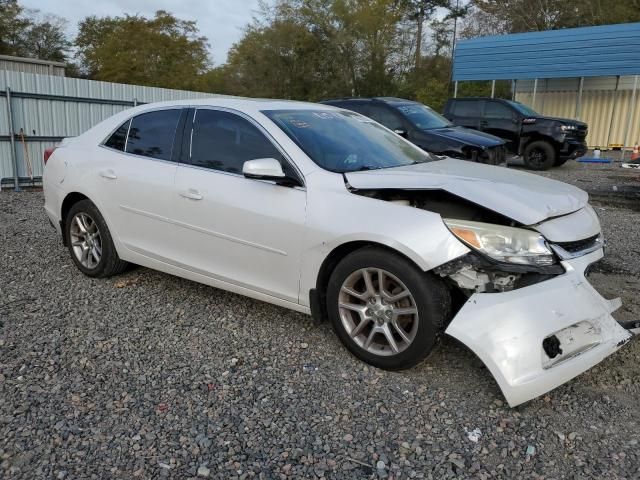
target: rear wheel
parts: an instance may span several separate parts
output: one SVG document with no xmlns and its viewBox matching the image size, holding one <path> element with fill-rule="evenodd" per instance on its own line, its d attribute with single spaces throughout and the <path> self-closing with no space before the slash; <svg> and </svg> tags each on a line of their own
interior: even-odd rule
<svg viewBox="0 0 640 480">
<path fill-rule="evenodd" d="M 542 140 L 530 142 L 525 148 L 524 153 L 524 162 L 527 167 L 533 170 L 546 170 L 554 166 L 556 159 L 556 153 L 552 145 L 547 142 Z"/>
<path fill-rule="evenodd" d="M 119 259 L 112 238 L 105 221 L 95 205 L 89 200 L 82 200 L 73 205 L 69 211 L 65 223 L 67 244 L 73 260 L 77 267 L 86 275 L 92 277 L 108 277 L 122 272 L 128 263 Z"/>
<path fill-rule="evenodd" d="M 337 265 L 330 278 L 327 293 L 327 310 L 337 335 L 343 343 L 354 355 L 375 367 L 392 370 L 408 368 L 422 361 L 430 352 L 436 343 L 442 326 L 449 315 L 451 302 L 448 289 L 439 279 L 418 269 L 414 264 L 398 254 L 376 247 L 368 247 L 356 251 L 346 257 Z"/>
</svg>

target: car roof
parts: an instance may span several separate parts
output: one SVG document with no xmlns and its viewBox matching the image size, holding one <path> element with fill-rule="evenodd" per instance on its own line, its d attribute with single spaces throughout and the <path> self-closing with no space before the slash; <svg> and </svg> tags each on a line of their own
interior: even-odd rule
<svg viewBox="0 0 640 480">
<path fill-rule="evenodd" d="M 331 110 L 335 107 L 314 103 L 289 100 L 256 98 L 223 96 L 212 96 L 203 98 L 195 99 L 175 100 L 149 103 L 136 107 L 141 111 L 165 107 L 180 106 L 192 106 L 196 107 L 203 106 L 210 106 L 227 108 L 249 113 L 257 113 L 264 110 Z"/>
<path fill-rule="evenodd" d="M 344 98 L 339 98 L 324 100 L 320 103 L 325 104 L 337 104 L 345 102 L 356 103 L 379 102 L 385 103 L 391 105 L 400 104 L 419 103 L 412 100 L 405 99 L 396 97 L 342 97 Z"/>
</svg>

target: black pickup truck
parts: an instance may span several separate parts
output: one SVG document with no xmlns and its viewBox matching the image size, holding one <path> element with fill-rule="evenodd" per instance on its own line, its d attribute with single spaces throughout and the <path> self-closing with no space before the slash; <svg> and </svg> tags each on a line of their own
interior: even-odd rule
<svg viewBox="0 0 640 480">
<path fill-rule="evenodd" d="M 564 164 L 567 160 L 576 158 L 585 154 L 587 150 L 586 139 L 588 128 L 587 124 L 576 120 L 548 117 L 541 115 L 526 105 L 513 101 L 489 98 L 454 98 L 448 100 L 443 115 L 456 125 L 471 128 L 503 138 L 507 141 L 507 147 L 510 153 L 522 156 L 527 167 L 534 170 L 543 170 Z"/>
</svg>

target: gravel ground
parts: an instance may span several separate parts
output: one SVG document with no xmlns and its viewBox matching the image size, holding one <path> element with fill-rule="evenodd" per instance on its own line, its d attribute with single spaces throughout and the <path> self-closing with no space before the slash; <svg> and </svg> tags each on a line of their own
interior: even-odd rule
<svg viewBox="0 0 640 480">
<path fill-rule="evenodd" d="M 372 369 L 348 354 L 326 324 L 317 327 L 304 315 L 139 267 L 111 280 L 92 280 L 79 273 L 44 216 L 41 192 L 1 192 L 0 203 L 0 478 L 315 478 L 638 478 L 640 428 L 638 362 L 640 342 L 634 341 L 590 371 L 545 396 L 510 410 L 490 374 L 470 352 L 449 338 L 422 364 L 405 372 L 393 373 Z M 592 279 L 606 294 L 624 296 L 623 317 L 639 318 L 640 248 L 634 246 L 640 232 L 638 212 L 603 204 L 600 211 L 609 243 L 609 257 Z"/>
</svg>

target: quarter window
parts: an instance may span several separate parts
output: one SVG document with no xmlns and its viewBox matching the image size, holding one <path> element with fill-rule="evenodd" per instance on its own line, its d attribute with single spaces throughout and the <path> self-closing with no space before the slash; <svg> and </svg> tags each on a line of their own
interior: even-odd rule
<svg viewBox="0 0 640 480">
<path fill-rule="evenodd" d="M 259 129 L 246 120 L 237 115 L 228 112 L 206 109 L 200 109 L 196 111 L 192 132 L 190 155 L 190 161 L 192 165 L 228 172 L 241 174 L 244 161 L 262 158 L 274 158 L 280 161 L 286 174 L 290 173 L 291 168 L 278 150 L 262 133 Z"/>
<path fill-rule="evenodd" d="M 150 157 L 163 160 L 171 160 L 173 146 L 176 129 L 181 113 L 181 109 L 170 109 L 145 113 L 137 116 L 132 119 L 126 146 L 126 152 L 138 155 Z"/>
<path fill-rule="evenodd" d="M 127 133 L 129 128 L 129 125 L 131 120 L 129 119 L 116 130 L 103 145 L 116 150 L 124 151 L 125 149 Z"/>
</svg>

